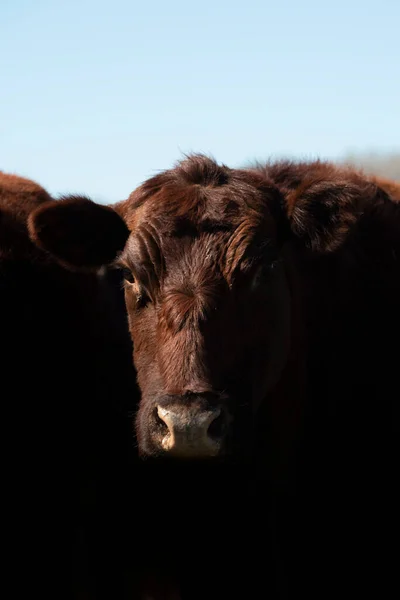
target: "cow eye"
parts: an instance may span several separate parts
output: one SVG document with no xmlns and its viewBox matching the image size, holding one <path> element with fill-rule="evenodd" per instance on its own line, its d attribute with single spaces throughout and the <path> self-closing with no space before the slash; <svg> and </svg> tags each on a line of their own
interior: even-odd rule
<svg viewBox="0 0 400 600">
<path fill-rule="evenodd" d="M 145 291 L 139 283 L 135 278 L 132 272 L 129 268 L 122 267 L 122 271 L 125 284 L 133 293 L 136 300 L 136 307 L 139 308 L 146 306 L 149 301 L 149 297 Z"/>
<path fill-rule="evenodd" d="M 122 270 L 123 276 L 126 282 L 130 283 L 131 284 L 135 283 L 135 279 L 133 275 L 131 270 L 125 267 Z"/>
</svg>

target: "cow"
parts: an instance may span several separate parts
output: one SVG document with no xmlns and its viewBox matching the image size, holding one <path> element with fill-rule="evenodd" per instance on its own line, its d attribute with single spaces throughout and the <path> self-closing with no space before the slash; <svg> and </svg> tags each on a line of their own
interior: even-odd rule
<svg viewBox="0 0 400 600">
<path fill-rule="evenodd" d="M 131 469 L 132 438 L 128 407 L 120 402 L 128 397 L 134 403 L 139 397 L 131 358 L 132 344 L 127 330 L 125 306 L 118 273 L 106 268 L 92 268 L 79 272 L 62 266 L 30 239 L 27 223 L 31 212 L 45 205 L 52 206 L 58 203 L 44 188 L 33 181 L 14 174 L 0 172 L 0 313 L 1 385 L 4 456 L 2 478 L 3 514 L 8 515 L 2 530 L 6 557 L 4 561 L 14 589 L 17 584 L 21 597 L 35 589 L 43 597 L 54 597 L 72 587 L 72 598 L 99 598 L 98 590 L 107 587 L 105 564 L 112 572 L 115 550 L 107 556 L 109 548 L 124 543 L 119 533 L 118 512 Z M 123 248 L 127 234 L 126 226 L 118 219 L 114 237 L 104 239 L 104 232 L 97 230 L 106 259 Z M 109 212 L 112 218 L 115 213 L 109 208 L 99 206 L 99 215 L 106 213 L 107 229 Z M 111 594 L 118 589 L 114 577 L 112 582 Z M 76 257 L 80 251 L 77 239 Z"/>
<path fill-rule="evenodd" d="M 143 487 L 148 542 L 142 538 L 142 551 L 182 578 L 183 597 L 232 597 L 242 588 L 244 597 L 261 592 L 280 598 L 335 597 L 346 583 L 349 594 L 372 589 L 384 596 L 395 582 L 391 552 L 384 552 L 395 539 L 393 528 L 397 514 L 394 475 L 398 466 L 395 449 L 398 438 L 398 341 L 400 337 L 400 209 L 395 184 L 372 178 L 354 169 L 323 161 L 278 161 L 234 170 L 208 157 L 194 154 L 142 183 L 128 198 L 112 206 L 116 214 L 107 213 L 110 238 L 114 235 L 117 214 L 131 232 L 122 251 L 114 256 L 124 275 L 126 306 L 141 399 L 134 419 L 138 449 L 151 474 Z M 92 239 L 107 226 L 96 216 L 97 204 L 79 200 L 37 209 L 28 219 L 31 238 L 60 262 L 74 267 L 95 262 Z M 75 255 L 76 239 L 79 243 L 79 261 Z M 271 566 L 275 560 L 278 567 L 274 576 Z M 268 549 L 269 539 L 279 540 Z"/>
</svg>

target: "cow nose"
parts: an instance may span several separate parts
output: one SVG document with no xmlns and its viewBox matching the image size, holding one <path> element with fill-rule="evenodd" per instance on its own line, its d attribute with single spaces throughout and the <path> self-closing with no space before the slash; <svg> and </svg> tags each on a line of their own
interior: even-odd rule
<svg viewBox="0 0 400 600">
<path fill-rule="evenodd" d="M 157 416 L 163 422 L 164 428 L 163 436 L 161 440 L 162 449 L 172 455 L 184 457 L 209 457 L 217 455 L 221 450 L 225 429 L 225 422 L 224 413 L 220 407 L 212 407 L 205 409 L 195 406 L 173 405 L 157 406 Z"/>
</svg>

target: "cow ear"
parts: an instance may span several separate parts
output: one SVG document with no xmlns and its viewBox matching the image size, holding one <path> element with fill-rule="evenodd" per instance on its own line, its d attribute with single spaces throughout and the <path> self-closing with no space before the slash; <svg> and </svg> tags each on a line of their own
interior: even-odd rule
<svg viewBox="0 0 400 600">
<path fill-rule="evenodd" d="M 287 212 L 292 233 L 303 241 L 305 245 L 315 252 L 326 253 L 332 252 L 343 243 L 353 225 L 357 222 L 366 199 L 371 195 L 371 187 L 367 183 L 358 185 L 352 182 L 342 181 L 315 180 L 310 183 L 305 183 L 290 193 L 286 200 Z"/>
<path fill-rule="evenodd" d="M 28 228 L 30 237 L 35 244 L 49 253 L 59 262 L 70 268 L 79 269 L 95 269 L 112 262 L 124 247 L 129 235 L 129 231 L 123 219 L 112 207 L 98 204 L 85 197 L 77 196 L 69 196 L 57 201 L 46 202 L 30 214 L 28 221 Z"/>
</svg>

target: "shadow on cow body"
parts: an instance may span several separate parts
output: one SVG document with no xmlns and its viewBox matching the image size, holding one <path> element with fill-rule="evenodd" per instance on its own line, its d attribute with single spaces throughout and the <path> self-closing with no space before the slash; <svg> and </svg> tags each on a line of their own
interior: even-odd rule
<svg viewBox="0 0 400 600">
<path fill-rule="evenodd" d="M 100 590 L 108 585 L 107 579 L 116 567 L 115 552 L 109 553 L 109 547 L 124 543 L 118 532 L 117 506 L 131 476 L 132 438 L 127 409 L 132 410 L 138 397 L 131 357 L 132 345 L 127 329 L 125 308 L 119 273 L 107 269 L 78 272 L 62 266 L 46 251 L 35 245 L 29 237 L 27 222 L 32 211 L 44 205 L 51 207 L 58 204 L 39 184 L 18 176 L 0 172 L 0 330 L 3 436 L 5 451 L 2 476 L 4 513 L 7 517 L 2 530 L 7 552 L 3 564 L 16 594 L 22 597 L 35 591 L 42 597 L 55 597 L 69 590 L 72 598 L 97 598 Z M 113 255 L 120 247 L 115 237 L 108 246 Z M 112 588 L 117 590 L 114 576 Z"/>
<path fill-rule="evenodd" d="M 390 553 L 376 553 L 392 539 L 389 530 L 379 530 L 377 508 L 386 513 L 387 526 L 393 518 L 395 451 L 398 429 L 396 396 L 400 310 L 400 208 L 397 185 L 325 162 L 294 163 L 282 161 L 245 169 L 232 169 L 196 154 L 145 182 L 117 206 L 109 221 L 110 233 L 126 225 L 130 235 L 115 260 L 125 277 L 125 297 L 141 399 L 135 422 L 139 452 L 145 460 L 143 514 L 159 514 L 142 546 L 157 555 L 156 564 L 187 573 L 188 598 L 197 598 L 194 584 L 203 557 L 220 564 L 219 585 L 224 583 L 223 568 L 230 568 L 229 590 L 264 590 L 283 598 L 335 596 L 345 582 L 349 589 L 372 589 L 381 594 L 395 584 Z M 39 208 L 30 218 L 31 236 L 63 262 L 74 262 L 69 243 L 79 236 L 84 261 L 85 239 L 91 240 L 90 262 L 96 254 L 92 244 L 99 207 L 88 203 L 81 221 L 78 205 L 60 203 L 55 209 Z M 160 518 L 172 523 L 168 540 L 172 557 L 155 549 Z M 197 536 L 191 543 L 184 526 L 189 522 L 198 534 L 208 525 L 217 532 L 216 547 Z M 211 574 L 200 570 L 207 583 L 201 590 L 212 598 Z M 264 568 L 275 559 L 285 571 L 273 569 L 265 581 Z M 229 513 L 235 516 L 230 528 L 222 518 Z M 101 237 L 97 236 L 99 263 L 103 250 Z M 257 552 L 255 541 L 270 548 Z M 192 469 L 198 475 L 186 486 Z M 186 545 L 177 541 L 185 532 Z M 58 231 L 64 225 L 61 244 Z M 359 562 L 350 563 L 355 552 Z"/>
</svg>

